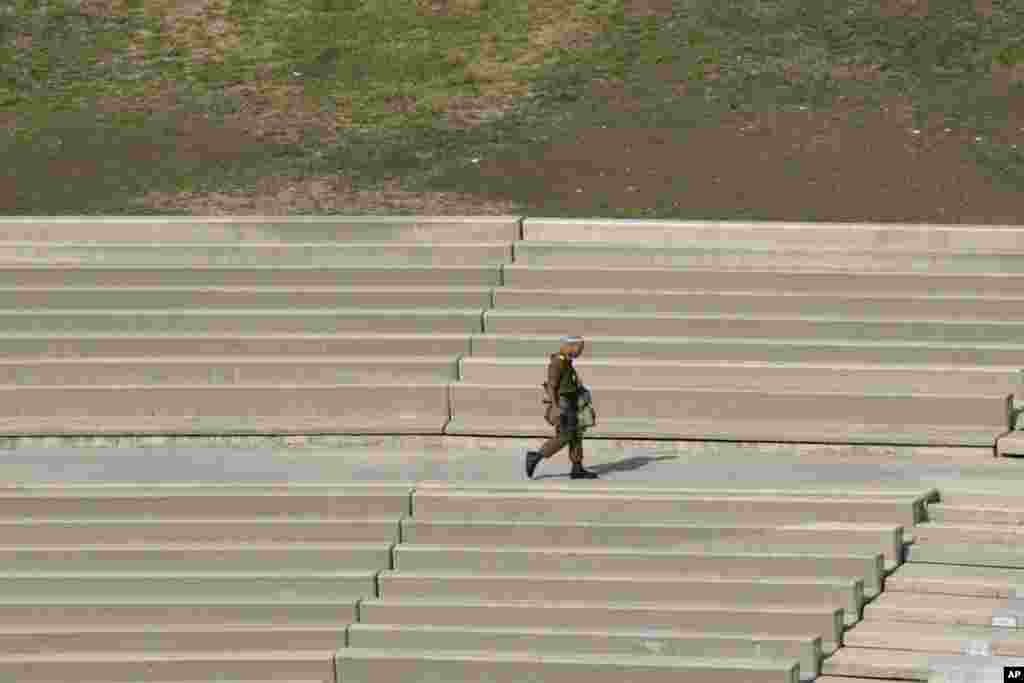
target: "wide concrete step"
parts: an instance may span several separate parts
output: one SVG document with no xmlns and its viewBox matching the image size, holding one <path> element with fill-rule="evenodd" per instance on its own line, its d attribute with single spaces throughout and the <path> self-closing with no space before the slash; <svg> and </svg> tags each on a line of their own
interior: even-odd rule
<svg viewBox="0 0 1024 683">
<path fill-rule="evenodd" d="M 886 592 L 863 608 L 863 619 L 874 621 L 907 622 L 934 624 L 957 624 L 979 626 L 991 626 L 994 612 L 1006 605 L 1005 599 L 986 598 L 952 595 L 930 596 L 931 600 L 920 594 L 901 592 Z"/>
<path fill-rule="evenodd" d="M 524 680 L 537 681 L 562 680 L 584 676 L 593 683 L 619 683 L 624 680 L 646 683 L 674 682 L 684 678 L 719 683 L 741 680 L 751 683 L 798 683 L 800 665 L 794 660 L 722 658 L 718 659 L 651 656 L 544 654 L 521 652 L 460 652 L 412 651 L 397 649 L 362 649 L 350 648 L 337 652 L 337 667 L 339 679 L 353 683 L 368 683 L 380 681 L 429 680 L 464 683 L 487 681 L 491 683 L 518 683 Z"/>
<path fill-rule="evenodd" d="M 200 356 L 196 357 L 156 357 L 139 364 L 139 358 L 55 358 L 12 360 L 0 360 L 0 384 L 27 386 L 72 385 L 135 385 L 158 384 L 184 385 L 287 384 L 322 384 L 329 385 L 355 383 L 381 384 L 396 383 L 403 384 L 446 383 L 458 380 L 458 362 L 456 357 L 427 356 L 419 357 L 324 357 L 267 356 L 262 357 Z"/>
<path fill-rule="evenodd" d="M 306 680 L 328 683 L 334 680 L 333 651 L 287 650 L 266 651 L 210 652 L 102 652 L 31 655 L 0 655 L 0 680 L 36 683 L 52 683 L 56 681 L 75 681 L 85 683 L 132 683 L 143 680 L 156 682 L 238 679 L 285 681 Z"/>
<path fill-rule="evenodd" d="M 49 309 L 0 311 L 0 324 L 7 333 L 144 333 L 148 334 L 167 333 L 275 334 L 290 333 L 366 333 L 371 330 L 383 334 L 426 334 L 432 332 L 447 334 L 482 332 L 481 309 L 377 309 L 345 308 L 306 310 L 285 309 L 273 311 L 236 309 L 224 310 L 190 308 L 176 311 L 156 310 L 100 310 L 65 310 Z"/>
<path fill-rule="evenodd" d="M 528 482 L 523 480 L 502 482 L 478 481 L 421 480 L 416 483 L 416 490 L 428 494 L 447 492 L 470 495 L 484 493 L 517 494 L 521 495 L 554 494 L 589 497 L 594 495 L 655 497 L 703 495 L 774 498 L 782 496 L 795 496 L 799 498 L 861 498 L 906 501 L 921 506 L 941 499 L 939 488 L 919 484 L 915 485 L 898 482 L 875 482 L 871 484 L 845 485 L 819 481 L 787 480 L 782 488 L 771 488 L 762 481 L 728 478 L 715 481 L 685 481 L 678 485 L 639 480 L 598 480 L 588 483 L 585 490 L 570 482 L 562 481 L 544 481 Z M 818 525 L 818 520 L 807 524 Z M 992 468 L 993 472 L 1006 472 Z"/>
<path fill-rule="evenodd" d="M 632 577 L 651 575 L 751 578 L 804 577 L 835 577 L 863 579 L 865 592 L 880 591 L 884 570 L 881 554 L 852 555 L 843 553 L 838 543 L 834 553 L 726 553 L 618 548 L 483 547 L 440 545 L 397 545 L 394 551 L 394 569 L 403 572 L 465 572 L 510 574 L 571 572 L 575 575 L 594 573 Z"/>
<path fill-rule="evenodd" d="M 146 266 L 150 265 L 237 266 L 271 265 L 314 266 L 359 265 L 363 266 L 400 265 L 491 266 L 511 262 L 512 248 L 510 242 L 446 243 L 367 242 L 341 243 L 305 243 L 291 242 L 287 244 L 268 242 L 222 243 L 184 243 L 113 242 L 92 244 L 79 242 L 32 242 L 4 241 L 0 244 L 0 264 L 90 264 Z"/>
<path fill-rule="evenodd" d="M 1024 546 L 967 541 L 952 545 L 941 545 L 934 543 L 915 543 L 907 548 L 907 561 L 913 563 L 925 563 L 967 565 L 1019 569 L 1024 570 Z"/>
<path fill-rule="evenodd" d="M 930 681 L 932 656 L 930 653 L 908 652 L 845 647 L 823 661 L 821 669 L 823 674 L 857 678 L 864 683 L 873 682 L 878 679 L 894 679 L 900 681 Z M 828 678 L 824 676 L 820 680 L 827 683 Z"/>
<path fill-rule="evenodd" d="M 785 441 L 982 446 L 994 447 L 997 438 L 1009 431 L 1012 406 L 1009 394 L 886 394 L 722 389 L 609 387 L 595 391 L 594 405 L 598 424 L 587 431 L 591 437 L 648 438 L 680 438 L 704 440 Z M 550 434 L 550 427 L 544 422 L 540 378 L 536 385 L 451 384 L 451 419 L 444 432 L 453 435 L 541 436 Z M 590 380 L 581 373 L 582 383 Z"/>
<path fill-rule="evenodd" d="M 733 292 L 698 290 L 657 290 L 594 288 L 536 289 L 501 287 L 494 290 L 494 306 L 499 310 L 607 311 L 670 314 L 772 315 L 914 319 L 945 319 L 955 310 L 957 319 L 998 320 L 1004 316 L 1019 317 L 1024 313 L 1024 297 L 925 296 L 829 294 L 779 291 Z"/>
<path fill-rule="evenodd" d="M 137 544 L 215 544 L 238 543 L 267 544 L 277 543 L 300 544 L 365 544 L 366 548 L 387 547 L 398 540 L 399 522 L 395 517 L 378 519 L 274 519 L 175 519 L 169 518 L 141 519 L 0 519 L 0 554 L 18 546 L 64 546 L 80 543 L 86 538 L 91 543 L 114 547 Z"/>
<path fill-rule="evenodd" d="M 699 245 L 730 242 L 756 245 L 837 249 L 952 249 L 970 252 L 981 250 L 1024 251 L 1024 229 L 1014 225 L 938 225 L 883 223 L 878 224 L 762 221 L 753 222 L 737 221 L 606 220 L 576 219 L 525 218 L 523 222 L 523 239 L 530 241 L 562 241 L 574 243 L 617 242 L 625 245 L 646 244 L 666 247 Z"/>
<path fill-rule="evenodd" d="M 780 291 L 813 294 L 853 295 L 958 296 L 1024 296 L 1024 276 L 1018 273 L 1001 273 L 995 272 L 964 274 L 927 272 L 860 272 L 817 269 L 801 270 L 707 268 L 567 266 L 536 266 L 517 262 L 502 266 L 505 285 L 509 287 L 541 289 L 607 288 L 611 277 L 613 282 L 630 283 L 631 288 L 642 290 L 706 290 L 723 292 Z"/>
<path fill-rule="evenodd" d="M 874 621 L 864 620 L 843 635 L 846 647 L 886 650 L 903 650 L 941 654 L 961 654 L 970 648 L 985 644 L 992 656 L 1024 656 L 1024 630 L 997 629 L 987 626 L 968 626 L 952 624 L 932 624 Z"/>
<path fill-rule="evenodd" d="M 402 519 L 402 543 L 408 545 L 515 545 L 549 547 L 613 547 L 694 549 L 704 547 L 709 549 L 740 548 L 761 552 L 779 546 L 821 549 L 835 545 L 836 537 L 841 537 L 844 551 L 859 553 L 882 553 L 888 567 L 902 561 L 903 527 L 898 525 L 865 525 L 816 523 L 772 526 L 763 524 L 711 523 L 635 523 L 500 521 L 421 519 Z M 5 528 L 0 524 L 0 535 Z"/>
<path fill-rule="evenodd" d="M 123 485 L 24 485 L 0 489 L 0 517 L 11 521 L 84 519 L 137 520 L 142 517 L 155 522 L 164 518 L 177 521 L 192 520 L 255 518 L 293 518 L 349 520 L 391 518 L 397 525 L 398 519 L 409 513 L 411 486 L 350 484 L 336 486 L 294 484 L 276 485 L 210 484 L 172 485 L 133 484 Z"/>
<path fill-rule="evenodd" d="M 0 239 L 11 241 L 86 241 L 90 243 L 137 241 L 168 242 L 269 242 L 284 244 L 296 242 L 379 242 L 395 241 L 416 242 L 460 242 L 513 240 L 519 237 L 519 218 L 512 216 L 484 216 L 462 217 L 439 216 L 256 216 L 202 217 L 133 216 L 126 217 L 13 217 L 0 219 Z"/>
<path fill-rule="evenodd" d="M 1005 366 L 983 367 L 931 366 L 882 366 L 875 364 L 778 363 L 750 361 L 649 361 L 623 358 L 599 360 L 580 359 L 574 363 L 579 373 L 594 387 L 612 386 L 662 388 L 726 388 L 750 390 L 769 388 L 781 391 L 859 391 L 867 393 L 995 393 L 1004 395 L 1020 390 L 1020 370 Z M 543 358 L 531 359 L 480 357 L 464 357 L 459 360 L 461 381 L 474 384 L 513 385 L 519 383 L 524 374 L 543 375 L 547 367 Z"/>
<path fill-rule="evenodd" d="M 765 578 L 756 577 L 740 579 L 730 577 L 646 576 L 639 582 L 636 577 L 594 574 L 578 576 L 533 571 L 516 574 L 487 575 L 465 571 L 425 572 L 385 570 L 379 576 L 379 597 L 386 599 L 420 599 L 605 602 L 647 603 L 656 604 L 714 601 L 723 605 L 747 606 L 762 605 L 843 608 L 846 624 L 857 623 L 864 600 L 863 581 L 859 579 Z"/>
<path fill-rule="evenodd" d="M 454 520 L 561 521 L 614 523 L 660 521 L 680 521 L 693 523 L 749 521 L 765 524 L 798 524 L 807 522 L 882 523 L 912 525 L 923 517 L 925 495 L 910 495 L 905 498 L 890 496 L 842 496 L 759 495 L 741 491 L 715 493 L 696 491 L 673 494 L 624 494 L 579 492 L 571 494 L 532 492 L 472 491 L 423 488 L 417 488 L 413 498 L 413 515 L 415 519 Z"/>
<path fill-rule="evenodd" d="M 1012 664 L 1020 666 L 1024 661 L 1018 658 L 984 656 L 938 655 L 933 653 L 907 652 L 861 648 L 845 648 L 823 662 L 822 669 L 824 673 L 855 677 L 859 680 L 895 679 L 901 681 L 930 681 L 938 683 L 952 683 L 956 681 L 974 681 L 983 682 L 1003 680 L 1003 667 Z M 821 677 L 822 683 L 828 683 L 829 677 Z"/>
<path fill-rule="evenodd" d="M 775 636 L 767 634 L 736 635 L 666 630 L 597 630 L 600 625 L 593 625 L 590 630 L 538 628 L 466 627 L 355 623 L 348 628 L 349 646 L 355 648 L 390 648 L 398 650 L 482 650 L 496 652 L 521 651 L 541 653 L 587 653 L 599 655 L 619 654 L 623 656 L 655 655 L 673 657 L 760 657 L 774 659 L 794 659 L 798 661 L 802 676 L 816 673 L 819 669 L 821 654 L 821 638 L 816 636 Z"/>
<path fill-rule="evenodd" d="M 1024 527 L 995 524 L 952 524 L 933 522 L 924 522 L 914 527 L 913 531 L 915 539 L 922 545 L 922 550 L 925 545 L 952 545 L 970 543 L 988 545 L 1003 545 L 1012 546 L 1018 544 L 1024 544 Z"/>
<path fill-rule="evenodd" d="M 605 242 L 570 243 L 533 240 L 514 243 L 514 262 L 544 266 L 677 267 L 756 269 L 869 271 L 874 272 L 1006 273 L 1021 272 L 1024 261 L 1024 249 L 963 251 L 948 249 L 859 249 L 745 245 L 725 242 L 666 247 L 661 245 Z"/>
<path fill-rule="evenodd" d="M 501 285 L 501 265 L 482 266 L 466 265 L 377 265 L 301 266 L 292 265 L 212 266 L 203 267 L 176 265 L 142 267 L 126 265 L 76 264 L 52 264 L 42 265 L 0 265 L 0 287 L 9 288 L 107 288 L 158 288 L 173 287 L 194 289 L 216 287 L 272 288 L 435 287 L 492 287 Z"/>
<path fill-rule="evenodd" d="M 155 624 L 139 628 L 103 625 L 68 627 L 61 624 L 31 627 L 0 625 L 0 655 L 31 655 L 110 651 L 129 652 L 218 652 L 248 650 L 327 651 L 340 649 L 346 646 L 346 627 L 342 625 L 294 625 L 260 624 L 215 626 L 210 624 Z"/>
<path fill-rule="evenodd" d="M 687 331 L 680 337 L 634 336 L 587 335 L 586 359 L 599 360 L 626 358 L 661 362 L 743 361 L 803 363 L 934 365 L 957 366 L 1003 366 L 1017 370 L 1024 346 L 1017 342 L 1008 344 L 931 342 L 886 340 L 882 341 L 865 336 L 854 339 L 807 339 L 793 333 L 782 339 L 716 335 L 702 336 Z M 472 353 L 473 357 L 527 358 L 534 360 L 547 357 L 557 348 L 560 334 L 526 335 L 519 332 L 514 334 L 485 334 L 472 336 Z"/>
<path fill-rule="evenodd" d="M 1024 470 L 1004 467 L 1002 472 L 994 479 L 961 481 L 958 485 L 946 485 L 942 487 L 941 503 L 954 506 L 1011 507 L 1021 507 L 1024 501 L 1021 496 L 1019 485 L 1024 484 Z"/>
<path fill-rule="evenodd" d="M 978 344 L 1019 343 L 1024 334 L 1024 322 L 1005 320 L 956 320 L 947 315 L 928 319 L 886 319 L 874 317 L 855 318 L 836 314 L 825 315 L 752 313 L 754 314 L 673 313 L 498 310 L 484 311 L 484 328 L 488 334 L 553 335 L 569 328 L 584 336 L 691 337 L 716 337 L 758 339 L 783 339 L 871 341 L 906 341 Z"/>
<path fill-rule="evenodd" d="M 941 564 L 907 563 L 887 578 L 886 590 L 894 593 L 908 593 L 920 595 L 924 601 L 931 600 L 933 596 L 957 596 L 1008 599 L 1015 590 L 1020 591 L 1024 585 L 1024 569 L 960 564 Z"/>
<path fill-rule="evenodd" d="M 1001 457 L 1004 456 L 1024 456 L 1024 432 L 1020 430 L 1024 425 L 1024 413 L 1019 413 L 1016 420 L 1016 431 L 1009 434 L 1000 439 L 997 443 L 997 455 Z M 1020 397 L 1016 401 L 1020 403 Z M 1019 394 L 1024 394 L 1024 392 L 1019 392 Z"/>
<path fill-rule="evenodd" d="M 934 522 L 948 524 L 972 524 L 1018 526 L 1024 525 L 1024 506 L 1010 508 L 997 505 L 953 505 L 942 503 L 935 503 L 928 506 L 927 512 L 928 520 Z"/>
<path fill-rule="evenodd" d="M 231 433 L 238 434 L 271 433 L 291 434 L 312 431 L 368 433 L 440 433 L 449 418 L 446 384 L 348 384 L 311 386 L 253 385 L 195 385 L 0 386 L 0 434 L 205 433 Z"/>
<path fill-rule="evenodd" d="M 378 334 L 365 332 L 361 333 L 337 334 L 266 334 L 254 335 L 220 334 L 112 334 L 106 333 L 82 334 L 0 333 L 0 353 L 5 359 L 14 360 L 20 357 L 78 359 L 131 358 L 135 362 L 163 357 L 275 357 L 282 360 L 310 357 L 361 357 L 369 361 L 380 358 L 409 357 L 453 357 L 470 352 L 470 334 Z"/>
<path fill-rule="evenodd" d="M 0 627 L 34 628 L 58 625 L 69 628 L 89 629 L 101 624 L 106 627 L 120 626 L 138 628 L 150 628 L 155 625 L 178 624 L 203 625 L 219 628 L 229 625 L 248 624 L 330 625 L 343 627 L 356 620 L 356 599 L 330 600 L 322 597 L 307 600 L 282 598 L 229 599 L 219 595 L 214 591 L 212 595 L 188 599 L 180 597 L 152 597 L 126 598 L 122 596 L 106 598 L 88 596 L 76 598 L 55 598 L 51 596 L 21 596 L 17 599 L 0 598 Z"/>
<path fill-rule="evenodd" d="M 129 288 L 123 285 L 116 287 L 32 287 L 0 288 L 0 309 L 59 309 L 70 310 L 95 309 L 99 306 L 106 310 L 209 309 L 291 309 L 386 308 L 483 309 L 491 307 L 491 288 L 458 286 L 446 287 L 360 287 L 284 288 L 270 279 L 260 287 L 242 287 L 214 286 Z"/>
<path fill-rule="evenodd" d="M 243 544 L 237 541 L 223 544 L 97 545 L 90 530 L 86 530 L 88 544 L 51 546 L 39 542 L 24 546 L 0 546 L 0 567 L 7 572 L 55 571 L 66 573 L 155 572 L 163 574 L 174 572 L 246 572 L 268 570 L 273 572 L 316 571 L 375 571 L 390 567 L 391 543 L 312 543 Z"/>
<path fill-rule="evenodd" d="M 198 571 L 168 570 L 164 572 L 106 572 L 60 571 L 59 567 L 46 571 L 0 572 L 0 600 L 55 599 L 76 599 L 105 600 L 135 597 L 142 599 L 173 599 L 192 601 L 207 599 L 279 601 L 306 600 L 340 601 L 371 597 L 375 594 L 375 572 L 344 571 L 292 572 L 269 569 L 244 571 Z"/>
<path fill-rule="evenodd" d="M 408 600 L 367 599 L 359 603 L 360 623 L 471 627 L 540 628 L 563 630 L 591 629 L 599 626 L 603 630 L 676 630 L 739 635 L 762 633 L 777 636 L 820 637 L 824 653 L 831 653 L 841 643 L 844 628 L 843 610 L 822 607 L 812 608 L 772 606 L 765 605 L 742 607 L 721 605 L 710 602 L 699 603 L 645 604 L 566 602 Z"/>
</svg>

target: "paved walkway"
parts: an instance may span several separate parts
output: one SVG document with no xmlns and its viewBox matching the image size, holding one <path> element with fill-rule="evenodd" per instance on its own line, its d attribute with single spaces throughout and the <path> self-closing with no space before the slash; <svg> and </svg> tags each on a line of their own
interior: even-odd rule
<svg viewBox="0 0 1024 683">
<path fill-rule="evenodd" d="M 37 482 L 357 482 L 390 481 L 413 482 L 431 480 L 455 482 L 524 483 L 523 447 L 519 443 L 482 449 L 388 449 L 360 448 L 316 449 L 168 448 L 23 448 L 0 451 L 0 480 L 10 484 Z M 618 485 L 755 487 L 784 489 L 814 486 L 847 485 L 894 488 L 951 487 L 1016 492 L 1024 479 L 1024 460 L 1011 458 L 957 457 L 919 461 L 912 458 L 865 454 L 856 456 L 804 453 L 787 454 L 786 447 L 768 455 L 733 443 L 700 443 L 680 452 L 665 452 L 662 446 L 627 446 L 618 451 L 606 447 L 587 456 L 586 464 L 602 475 L 602 481 Z M 536 484 L 568 482 L 569 461 L 563 452 L 538 467 Z"/>
</svg>

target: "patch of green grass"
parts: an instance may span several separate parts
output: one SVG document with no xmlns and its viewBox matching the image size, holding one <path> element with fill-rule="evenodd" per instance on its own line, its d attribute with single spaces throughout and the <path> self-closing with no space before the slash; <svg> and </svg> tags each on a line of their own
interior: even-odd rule
<svg viewBox="0 0 1024 683">
<path fill-rule="evenodd" d="M 679 0 L 671 17 L 627 19 L 620 0 L 588 0 L 574 4 L 578 12 L 605 21 L 607 28 L 587 50 L 544 47 L 539 62 L 511 66 L 529 43 L 528 32 L 542 3 L 537 0 L 484 0 L 476 11 L 438 16 L 418 12 L 413 0 L 230 0 L 227 13 L 240 30 L 240 48 L 226 52 L 223 64 L 196 64 L 186 49 L 173 50 L 161 40 L 158 22 L 143 12 L 143 0 L 131 0 L 128 17 L 88 18 L 64 0 L 7 0 L 14 13 L 0 14 L 0 42 L 16 33 L 32 35 L 32 49 L 0 48 L 0 112 L 17 111 L 21 128 L 0 136 L 0 157 L 16 160 L 22 194 L 17 212 L 113 210 L 142 189 L 241 187 L 262 173 L 342 171 L 369 188 L 388 175 L 401 175 L 407 188 L 501 194 L 561 216 L 565 209 L 536 178 L 487 178 L 467 159 L 536 155 L 575 126 L 594 124 L 685 127 L 707 123 L 725 111 L 829 106 L 838 94 L 876 101 L 887 95 L 906 95 L 913 99 L 918 126 L 933 111 L 985 133 L 1005 123 L 1010 115 L 1008 100 L 992 96 L 989 70 L 994 62 L 1007 65 L 1024 62 L 1024 8 L 1015 0 L 994 0 L 990 18 L 975 14 L 972 0 L 930 0 L 927 17 L 882 17 L 874 0 Z M 237 163 L 205 167 L 178 158 L 169 118 L 138 115 L 96 118 L 89 102 L 102 95 L 140 95 L 149 81 L 164 79 L 179 83 L 183 106 L 218 117 L 236 111 L 241 103 L 218 92 L 224 82 L 249 79 L 266 66 L 279 82 L 299 82 L 329 110 L 340 96 L 351 98 L 353 125 L 330 147 L 257 145 Z M 493 78 L 530 82 L 533 93 L 504 118 L 470 130 L 453 130 L 440 123 L 428 103 L 439 97 L 480 93 Z M 65 149 L 105 160 L 100 177 L 81 177 L 71 189 L 48 187 L 45 160 L 56 153 L 54 139 Z M 987 143 L 967 151 L 1001 183 L 1022 187 L 1024 163 L 1017 153 Z M 617 114 L 587 90 L 597 76 L 623 81 L 640 110 Z M 833 80 L 834 65 L 879 65 L 877 81 Z M 135 31 L 145 34 L 146 58 L 137 65 L 117 58 Z M 663 76 L 666 66 L 690 83 L 685 98 L 667 98 Z M 419 104 L 409 113 L 388 106 L 388 97 L 409 96 Z M 151 145 L 157 158 L 145 163 L 132 160 L 142 144 Z M 103 49 L 113 50 L 114 59 L 105 64 L 98 58 Z M 672 215 L 672 206 L 657 206 L 653 214 Z M 595 197 L 593 211 L 613 212 Z M 717 70 L 718 80 L 703 79 L 708 68 Z M 493 35 L 490 49 L 480 37 Z"/>
</svg>

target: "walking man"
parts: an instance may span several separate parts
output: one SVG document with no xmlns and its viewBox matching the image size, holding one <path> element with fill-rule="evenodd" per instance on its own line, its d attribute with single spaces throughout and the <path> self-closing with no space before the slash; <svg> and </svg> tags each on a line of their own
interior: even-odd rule
<svg viewBox="0 0 1024 683">
<path fill-rule="evenodd" d="M 572 469 L 570 475 L 571 479 L 595 479 L 599 475 L 583 468 L 582 430 L 578 428 L 577 420 L 579 381 L 572 361 L 581 355 L 585 345 L 582 337 L 576 336 L 562 337 L 559 353 L 550 355 L 546 387 L 551 404 L 549 411 L 550 421 L 555 421 L 556 434 L 544 443 L 539 451 L 529 451 L 526 456 L 526 476 L 531 479 L 539 462 L 543 459 L 549 458 L 568 445 Z"/>
</svg>

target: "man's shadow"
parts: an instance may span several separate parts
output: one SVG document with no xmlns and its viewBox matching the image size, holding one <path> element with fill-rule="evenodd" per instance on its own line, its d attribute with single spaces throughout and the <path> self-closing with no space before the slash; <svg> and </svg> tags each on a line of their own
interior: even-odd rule
<svg viewBox="0 0 1024 683">
<path fill-rule="evenodd" d="M 634 456 L 615 462 L 588 466 L 587 469 L 594 472 L 599 475 L 603 475 L 614 472 L 618 472 L 633 471 L 657 462 L 677 459 L 681 456 L 666 455 L 664 456 Z M 533 477 L 534 480 L 553 478 L 567 478 L 570 474 L 567 472 L 563 474 L 544 474 Z"/>
</svg>

